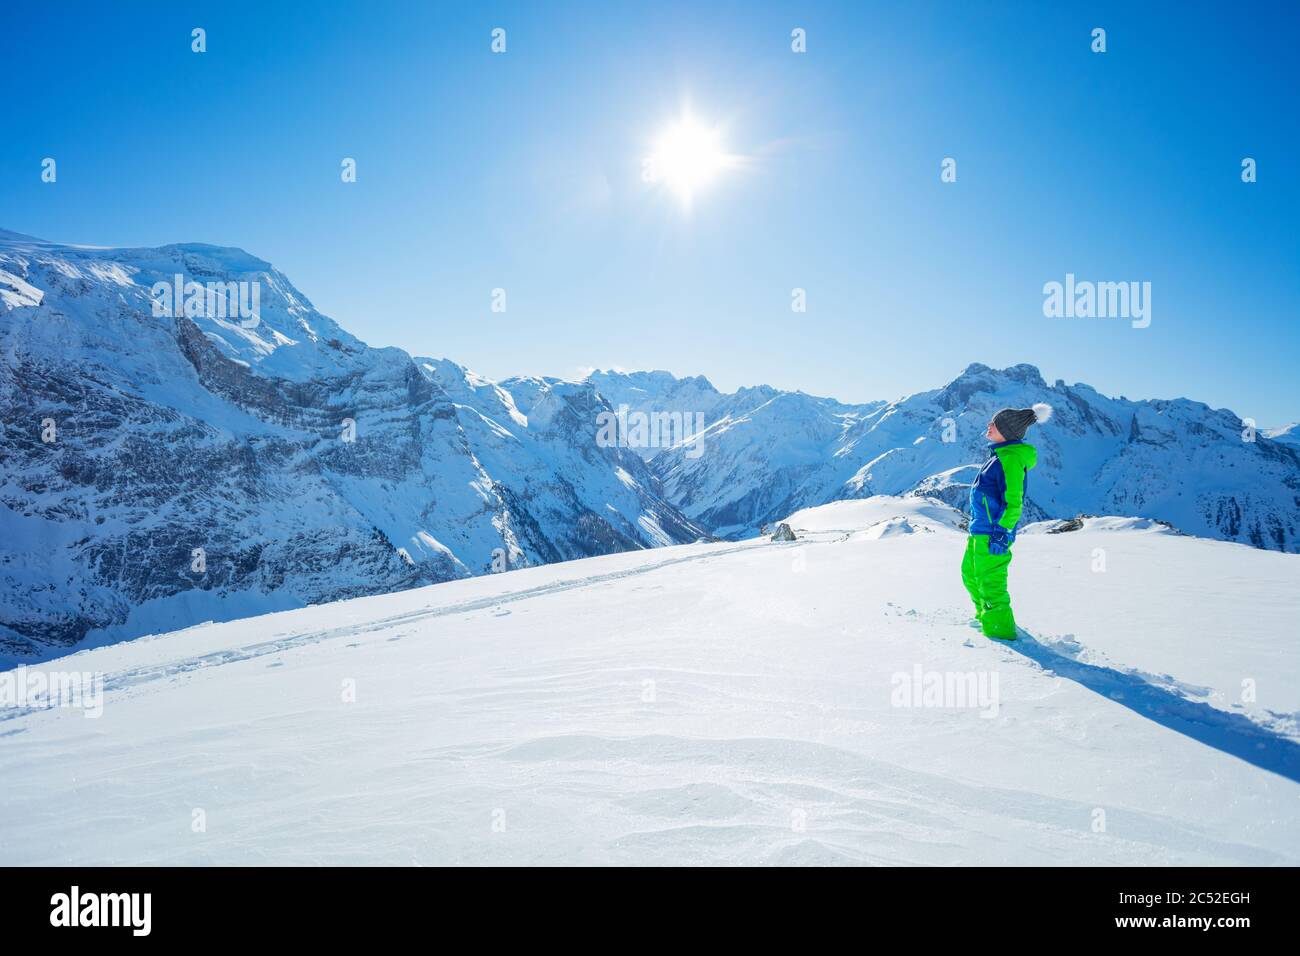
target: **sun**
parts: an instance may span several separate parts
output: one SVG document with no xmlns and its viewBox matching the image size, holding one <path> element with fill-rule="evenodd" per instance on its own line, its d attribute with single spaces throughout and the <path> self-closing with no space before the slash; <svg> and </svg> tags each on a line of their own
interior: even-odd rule
<svg viewBox="0 0 1300 956">
<path fill-rule="evenodd" d="M 723 146 L 721 130 L 708 128 L 687 112 L 662 131 L 655 141 L 651 154 L 645 159 L 645 180 L 661 184 L 673 192 L 688 207 L 697 193 L 716 179 L 720 173 L 734 165 L 734 161 Z"/>
</svg>

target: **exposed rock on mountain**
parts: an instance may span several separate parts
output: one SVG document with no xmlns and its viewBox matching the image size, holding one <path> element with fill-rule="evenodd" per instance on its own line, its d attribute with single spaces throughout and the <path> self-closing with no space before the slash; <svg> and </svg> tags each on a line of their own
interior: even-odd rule
<svg viewBox="0 0 1300 956">
<path fill-rule="evenodd" d="M 15 660 L 156 631 L 547 562 L 694 540 L 707 532 L 660 497 L 658 481 L 636 453 L 596 445 L 592 421 L 606 406 L 592 385 L 540 379 L 517 383 L 525 401 L 449 362 L 413 359 L 398 349 L 371 349 L 314 309 L 279 271 L 241 250 L 189 244 L 150 249 L 99 249 L 66 246 L 0 233 L 0 450 L 4 464 L 0 506 L 0 655 Z M 222 308 L 177 308 L 156 316 L 154 284 L 174 284 L 175 276 L 216 290 Z M 258 291 L 257 315 L 236 314 L 235 301 L 252 286 Z"/>
</svg>

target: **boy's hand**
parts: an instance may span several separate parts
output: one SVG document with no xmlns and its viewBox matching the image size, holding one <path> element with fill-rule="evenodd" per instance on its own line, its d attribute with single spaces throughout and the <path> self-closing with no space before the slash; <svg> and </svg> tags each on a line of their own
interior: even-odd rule
<svg viewBox="0 0 1300 956">
<path fill-rule="evenodd" d="M 999 527 L 994 530 L 989 536 L 989 541 L 988 550 L 991 555 L 1004 555 L 1008 553 L 1013 540 L 1013 535 Z"/>
</svg>

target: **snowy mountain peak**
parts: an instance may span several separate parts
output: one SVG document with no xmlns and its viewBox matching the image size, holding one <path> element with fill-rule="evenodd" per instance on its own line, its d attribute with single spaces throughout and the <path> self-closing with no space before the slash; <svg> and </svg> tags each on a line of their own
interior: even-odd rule
<svg viewBox="0 0 1300 956">
<path fill-rule="evenodd" d="M 0 486 L 0 662 L 46 657 L 74 646 L 107 642 L 154 631 L 573 558 L 696 540 L 707 532 L 662 497 L 659 481 L 636 455 L 595 443 L 595 416 L 607 406 L 592 384 L 519 379 L 516 392 L 444 360 L 415 359 L 398 349 L 371 349 L 322 314 L 272 265 L 240 249 L 189 243 L 146 249 L 72 247 L 7 234 L 0 244 L 0 351 L 0 421 L 6 483 Z M 155 307 L 169 293 L 177 309 Z"/>
<path fill-rule="evenodd" d="M 355 366 L 354 355 L 366 346 L 331 320 L 317 312 L 304 295 L 266 261 L 238 248 L 186 242 L 155 248 L 103 248 L 56 244 L 10 234 L 0 242 L 0 291 L 8 308 L 34 305 L 47 293 L 100 310 L 110 324 L 122 324 L 106 331 L 106 338 L 129 337 L 129 326 L 143 322 L 171 333 L 191 322 L 224 357 L 281 378 L 302 381 Z"/>
<path fill-rule="evenodd" d="M 1286 425 L 1272 428 L 1264 429 L 1261 434 L 1273 441 L 1293 445 L 1300 445 L 1300 423 L 1291 423 Z"/>
<path fill-rule="evenodd" d="M 627 371 L 596 369 L 585 377 L 599 386 L 604 383 L 617 382 L 622 386 L 640 388 L 651 394 L 659 394 L 687 389 L 692 389 L 702 392 L 716 392 L 715 388 L 707 378 L 701 375 L 680 377 L 664 370 Z"/>
<path fill-rule="evenodd" d="M 1030 364 L 1019 364 L 1000 370 L 978 363 L 973 363 L 939 392 L 936 402 L 943 408 L 949 410 L 968 403 L 977 393 L 1004 394 L 1018 389 L 1033 388 L 1046 390 L 1047 386 L 1038 369 Z"/>
</svg>

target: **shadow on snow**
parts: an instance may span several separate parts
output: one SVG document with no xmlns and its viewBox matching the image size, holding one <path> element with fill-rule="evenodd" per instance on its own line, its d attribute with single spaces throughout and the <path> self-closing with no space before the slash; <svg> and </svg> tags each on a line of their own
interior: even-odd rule
<svg viewBox="0 0 1300 956">
<path fill-rule="evenodd" d="M 1064 678 L 1070 679 L 1150 720 L 1199 742 L 1300 784 L 1300 745 L 1286 736 L 1263 727 L 1243 715 L 1221 710 L 1206 703 L 1190 700 L 1173 691 L 1151 683 L 1149 676 L 1081 662 L 1042 643 L 1021 629 L 1017 640 L 1004 645 Z"/>
</svg>

